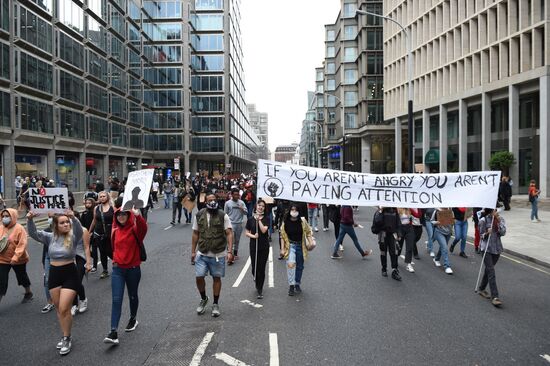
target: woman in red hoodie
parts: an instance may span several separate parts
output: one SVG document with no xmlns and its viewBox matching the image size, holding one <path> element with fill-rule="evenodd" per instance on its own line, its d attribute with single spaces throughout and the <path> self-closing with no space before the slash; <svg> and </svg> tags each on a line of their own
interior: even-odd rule
<svg viewBox="0 0 550 366">
<path fill-rule="evenodd" d="M 104 343 L 119 345 L 117 330 L 121 315 L 121 311 L 124 293 L 124 286 L 128 287 L 128 294 L 130 305 L 130 320 L 124 331 L 130 332 L 136 329 L 138 323 L 136 319 L 139 302 L 138 297 L 138 289 L 141 276 L 141 268 L 140 245 L 143 241 L 147 232 L 147 224 L 144 218 L 139 214 L 140 210 L 134 209 L 130 211 L 117 210 L 113 222 L 111 238 L 113 250 L 112 293 L 111 331 L 104 340 Z"/>
</svg>

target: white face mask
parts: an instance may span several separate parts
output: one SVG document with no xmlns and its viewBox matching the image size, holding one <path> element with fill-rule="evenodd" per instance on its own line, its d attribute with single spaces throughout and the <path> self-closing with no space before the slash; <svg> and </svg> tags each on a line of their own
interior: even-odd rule
<svg viewBox="0 0 550 366">
<path fill-rule="evenodd" d="M 293 218 L 295 218 L 299 216 L 299 212 L 297 211 L 291 211 L 290 214 Z"/>
<path fill-rule="evenodd" d="M 51 218 L 48 218 L 48 225 L 51 225 L 53 222 L 53 218 L 49 217 Z"/>
<path fill-rule="evenodd" d="M 5 225 L 9 225 L 11 222 L 11 218 L 9 217 L 3 217 L 2 219 L 2 223 Z"/>
</svg>

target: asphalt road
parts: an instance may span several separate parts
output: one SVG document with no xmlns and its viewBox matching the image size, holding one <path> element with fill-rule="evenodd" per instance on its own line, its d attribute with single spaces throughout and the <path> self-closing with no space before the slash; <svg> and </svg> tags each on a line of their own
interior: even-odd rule
<svg viewBox="0 0 550 366">
<path fill-rule="evenodd" d="M 416 261 L 416 273 L 408 274 L 399 260 L 403 282 L 381 277 L 379 257 L 374 235 L 370 233 L 371 208 L 361 208 L 356 219 L 366 227 L 356 231 L 364 246 L 374 249 L 374 256 L 364 261 L 347 238 L 342 261 L 330 260 L 330 253 L 334 238 L 333 231 L 316 233 L 318 248 L 311 253 L 305 268 L 301 296 L 288 297 L 285 262 L 278 261 L 277 234 L 273 235 L 274 253 L 274 288 L 265 288 L 263 300 L 256 300 L 254 287 L 249 270 L 238 287 L 232 287 L 244 267 L 248 251 L 248 240 L 242 238 L 240 258 L 236 265 L 227 268 L 220 301 L 222 316 L 216 319 L 210 316 L 210 309 L 201 317 L 194 313 L 199 299 L 194 280 L 194 267 L 190 265 L 191 226 L 181 224 L 170 228 L 171 210 L 157 209 L 149 215 L 148 261 L 143 264 L 140 290 L 139 327 L 132 333 L 119 332 L 120 347 L 106 346 L 102 341 L 109 329 L 111 300 L 110 279 L 100 280 L 99 274 L 91 275 L 85 284 L 89 302 L 89 311 L 75 317 L 73 329 L 73 350 L 68 356 L 60 357 L 54 347 L 61 336 L 55 313 L 41 314 L 40 309 L 45 303 L 40 260 L 41 246 L 31 240 L 29 247 L 31 258 L 28 268 L 35 299 L 31 304 L 19 304 L 23 293 L 11 271 L 8 293 L 0 304 L 0 365 L 112 365 L 189 365 L 199 345 L 207 333 L 212 333 L 200 365 L 223 365 L 232 358 L 249 365 L 270 365 L 277 354 L 281 365 L 550 365 L 541 355 L 550 354 L 550 271 L 503 257 L 496 267 L 498 284 L 504 306 L 499 310 L 473 292 L 481 258 L 469 247 L 469 260 L 452 255 L 451 264 L 456 274 L 450 276 L 434 266 L 424 248 L 424 237 L 420 243 L 421 259 Z M 120 331 L 128 320 L 128 304 L 125 298 Z M 262 304 L 261 308 L 242 301 Z M 211 280 L 206 285 L 211 294 Z"/>
</svg>

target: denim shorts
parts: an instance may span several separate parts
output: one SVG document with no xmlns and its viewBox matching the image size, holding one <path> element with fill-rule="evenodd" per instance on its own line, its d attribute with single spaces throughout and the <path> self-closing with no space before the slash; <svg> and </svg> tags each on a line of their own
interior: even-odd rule
<svg viewBox="0 0 550 366">
<path fill-rule="evenodd" d="M 212 277 L 216 277 L 223 278 L 225 275 L 225 256 L 221 256 L 217 258 L 213 257 L 204 256 L 197 253 L 195 260 L 195 267 L 196 277 L 206 277 L 209 272 Z"/>
</svg>

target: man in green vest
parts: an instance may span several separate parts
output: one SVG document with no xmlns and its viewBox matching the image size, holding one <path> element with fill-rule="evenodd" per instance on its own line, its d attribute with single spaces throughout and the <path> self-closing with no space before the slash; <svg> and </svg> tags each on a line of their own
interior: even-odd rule
<svg viewBox="0 0 550 366">
<path fill-rule="evenodd" d="M 198 316 L 204 314 L 209 299 L 206 295 L 205 284 L 205 278 L 208 273 L 213 277 L 213 295 L 212 316 L 216 317 L 220 316 L 220 312 L 218 302 L 221 290 L 221 279 L 225 274 L 225 261 L 226 255 L 229 262 L 233 262 L 233 232 L 231 223 L 229 217 L 223 210 L 219 209 L 216 196 L 211 193 L 206 196 L 206 207 L 198 212 L 195 217 L 193 223 L 192 248 L 192 261 L 195 265 L 196 279 L 196 285 L 201 297 L 201 300 L 197 312 Z"/>
</svg>

